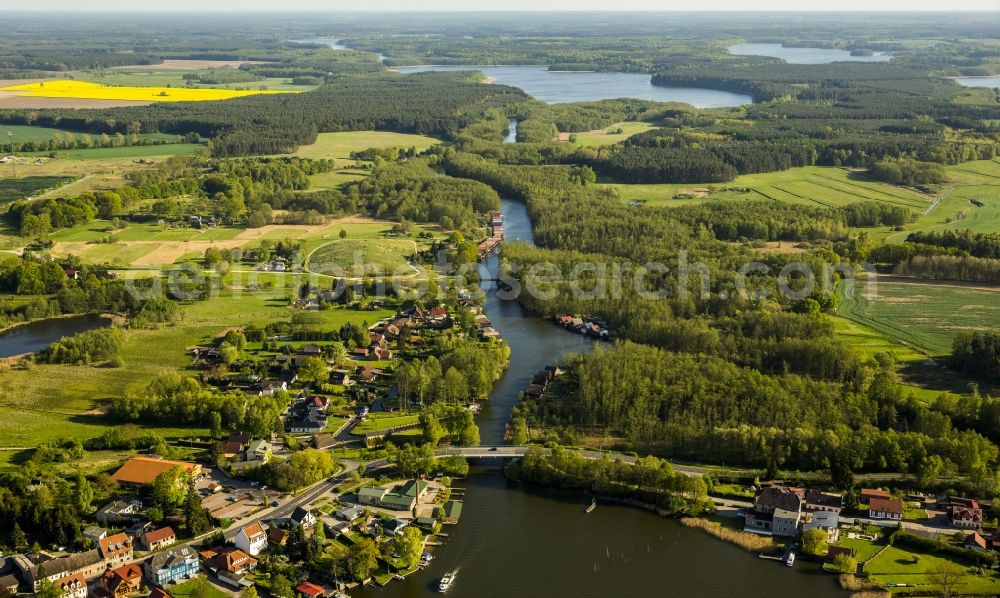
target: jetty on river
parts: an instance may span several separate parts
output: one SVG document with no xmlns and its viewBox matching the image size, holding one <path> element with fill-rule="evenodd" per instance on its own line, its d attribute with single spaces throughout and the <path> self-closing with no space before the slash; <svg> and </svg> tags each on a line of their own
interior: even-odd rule
<svg viewBox="0 0 1000 598">
<path fill-rule="evenodd" d="M 490 229 L 491 236 L 486 239 L 479 244 L 477 250 L 477 255 L 480 260 L 490 253 L 496 250 L 504 237 L 503 222 L 503 214 L 499 211 L 491 212 Z"/>
</svg>

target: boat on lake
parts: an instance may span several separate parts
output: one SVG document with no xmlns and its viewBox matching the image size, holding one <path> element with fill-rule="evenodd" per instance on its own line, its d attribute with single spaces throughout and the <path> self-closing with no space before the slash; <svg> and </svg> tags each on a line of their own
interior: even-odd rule
<svg viewBox="0 0 1000 598">
<path fill-rule="evenodd" d="M 591 502 L 589 506 L 586 507 L 585 512 L 586 513 L 590 513 L 596 509 L 597 503 L 596 497 L 593 497 Z"/>
<path fill-rule="evenodd" d="M 457 574 L 457 570 L 445 574 L 440 581 L 438 588 L 439 592 L 445 592 L 454 584 L 455 578 Z"/>
<path fill-rule="evenodd" d="M 425 566 L 429 564 L 433 559 L 433 555 L 428 552 L 424 552 L 421 556 L 419 562 L 419 566 Z"/>
<path fill-rule="evenodd" d="M 793 552 L 789 552 L 785 560 L 785 562 L 786 566 L 791 567 L 794 565 L 795 559 L 795 553 Z"/>
</svg>

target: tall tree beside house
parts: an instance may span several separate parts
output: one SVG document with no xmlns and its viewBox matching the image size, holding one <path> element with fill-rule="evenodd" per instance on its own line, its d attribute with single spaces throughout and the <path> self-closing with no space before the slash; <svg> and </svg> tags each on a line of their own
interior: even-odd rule
<svg viewBox="0 0 1000 598">
<path fill-rule="evenodd" d="M 19 524 L 15 520 L 11 534 L 11 543 L 16 551 L 20 552 L 25 550 L 28 548 L 29 544 L 27 536 Z"/>
<path fill-rule="evenodd" d="M 63 593 L 59 587 L 52 581 L 48 579 L 44 579 L 40 581 L 37 589 L 34 594 L 36 598 L 62 598 Z"/>
<path fill-rule="evenodd" d="M 295 594 L 294 593 L 291 582 L 284 575 L 278 574 L 272 579 L 270 593 L 276 598 L 293 598 Z"/>
<path fill-rule="evenodd" d="M 368 538 L 362 537 L 349 547 L 347 560 L 349 572 L 356 581 L 361 581 L 368 578 L 377 565 L 379 554 L 378 547 L 374 541 Z"/>
<path fill-rule="evenodd" d="M 182 467 L 178 465 L 158 475 L 154 480 L 152 486 L 152 495 L 155 502 L 165 513 L 169 513 L 183 504 L 186 494 L 186 484 L 188 475 Z"/>
<path fill-rule="evenodd" d="M 814 556 L 820 556 L 826 554 L 828 547 L 828 537 L 827 532 L 822 529 L 816 528 L 805 531 L 802 535 L 802 544 L 803 550 L 806 554 Z"/>
<path fill-rule="evenodd" d="M 250 586 L 252 587 L 247 588 L 240 593 L 240 598 L 259 598 L 258 593 L 255 586 Z"/>
<path fill-rule="evenodd" d="M 937 587 L 942 598 L 950 598 L 959 594 L 966 583 L 966 575 L 962 566 L 947 561 L 943 561 L 929 569 L 928 576 L 931 584 Z"/>
<path fill-rule="evenodd" d="M 82 515 L 90 512 L 92 503 L 94 499 L 94 491 L 90 483 L 82 473 L 78 473 L 76 477 L 73 497 L 76 508 Z"/>
<path fill-rule="evenodd" d="M 394 555 L 399 555 L 400 564 L 402 569 L 408 569 L 414 567 L 419 561 L 423 548 L 423 538 L 421 533 L 416 527 L 410 526 L 403 529 L 402 532 L 393 537 L 387 544 L 389 554 Z"/>
<path fill-rule="evenodd" d="M 210 417 L 210 433 L 213 439 L 221 438 L 222 433 L 222 420 L 221 415 L 218 411 L 213 411 Z"/>
<path fill-rule="evenodd" d="M 318 385 L 326 383 L 329 378 L 329 371 L 326 364 L 322 359 L 314 357 L 309 357 L 304 360 L 298 371 L 298 377 L 301 381 Z"/>
<path fill-rule="evenodd" d="M 193 478 L 189 478 L 188 482 L 186 499 L 185 504 L 185 519 L 188 532 L 192 537 L 196 537 L 209 531 L 212 527 L 209 521 L 206 509 L 202 505 L 202 501 L 195 488 L 195 482 Z"/>
</svg>

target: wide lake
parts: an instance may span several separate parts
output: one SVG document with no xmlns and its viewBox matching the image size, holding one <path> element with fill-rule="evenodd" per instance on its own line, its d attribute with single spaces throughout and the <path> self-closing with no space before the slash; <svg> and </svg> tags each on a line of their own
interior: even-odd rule
<svg viewBox="0 0 1000 598">
<path fill-rule="evenodd" d="M 632 98 L 664 102 L 683 102 L 699 108 L 713 108 L 737 106 L 752 103 L 752 98 L 748 95 L 716 90 L 698 88 L 654 86 L 650 75 L 637 73 L 557 71 L 549 71 L 546 66 L 450 66 L 437 66 L 400 67 L 394 70 L 404 73 L 432 71 L 480 71 L 497 83 L 518 87 L 537 99 L 552 104 L 557 103 L 580 102 L 619 98 Z"/>
<path fill-rule="evenodd" d="M 786 47 L 780 44 L 772 43 L 746 43 L 732 46 L 728 49 L 731 54 L 738 55 L 769 56 L 782 59 L 791 64 L 823 64 L 846 61 L 855 62 L 887 62 L 893 57 L 889 54 L 877 52 L 870 56 L 852 56 L 848 50 L 801 47 Z"/>
<path fill-rule="evenodd" d="M 1000 88 L 1000 75 L 995 76 L 965 77 L 952 78 L 958 83 L 963 86 L 970 87 Z"/>
<path fill-rule="evenodd" d="M 44 319 L 18 326 L 0 334 L 0 358 L 36 352 L 47 347 L 64 336 L 69 336 L 89 330 L 110 325 L 112 321 L 94 314 L 73 317 Z"/>
</svg>

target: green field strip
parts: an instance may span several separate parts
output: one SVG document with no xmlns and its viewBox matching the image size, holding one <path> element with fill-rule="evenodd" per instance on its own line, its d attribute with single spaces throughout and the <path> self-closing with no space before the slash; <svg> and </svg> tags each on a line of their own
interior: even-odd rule
<svg viewBox="0 0 1000 598">
<path fill-rule="evenodd" d="M 836 207 L 820 201 L 813 198 L 806 197 L 793 192 L 781 187 L 774 186 L 773 188 L 776 189 L 807 202 L 812 202 L 820 205 L 824 207 L 831 208 Z"/>
<path fill-rule="evenodd" d="M 912 195 L 904 195 L 895 193 L 891 193 L 878 187 L 873 184 L 869 186 L 856 182 L 837 179 L 820 174 L 813 174 L 808 176 L 821 178 L 832 183 L 864 190 L 873 193 L 884 195 L 899 200 L 911 202 L 922 207 L 931 202 L 929 197 L 918 195 L 915 197 Z M 879 198 L 873 198 L 872 199 L 879 200 Z"/>
</svg>

